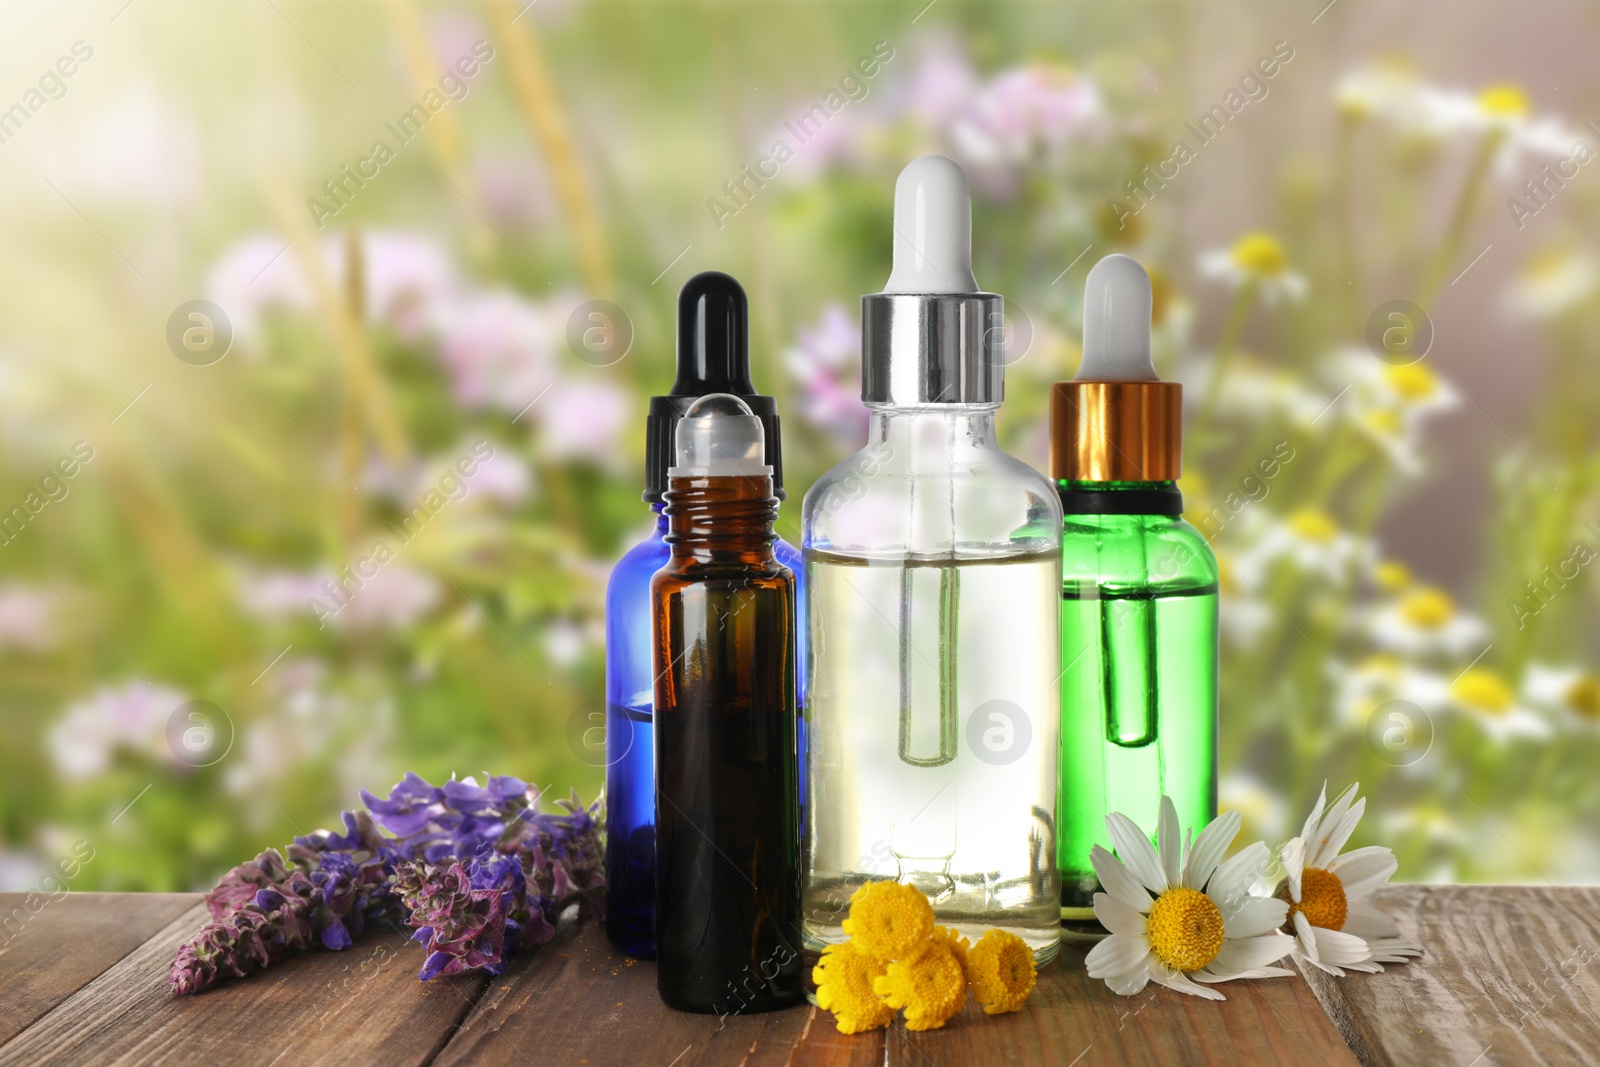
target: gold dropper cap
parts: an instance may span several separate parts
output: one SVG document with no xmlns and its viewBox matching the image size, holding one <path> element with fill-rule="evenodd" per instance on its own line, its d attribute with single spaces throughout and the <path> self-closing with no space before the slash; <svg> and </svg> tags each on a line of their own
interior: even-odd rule
<svg viewBox="0 0 1600 1067">
<path fill-rule="evenodd" d="M 1053 383 L 1049 403 L 1050 478 L 1073 481 L 1176 481 L 1181 473 L 1182 385 L 1173 381 L 1093 381 L 1072 380 Z"/>
</svg>

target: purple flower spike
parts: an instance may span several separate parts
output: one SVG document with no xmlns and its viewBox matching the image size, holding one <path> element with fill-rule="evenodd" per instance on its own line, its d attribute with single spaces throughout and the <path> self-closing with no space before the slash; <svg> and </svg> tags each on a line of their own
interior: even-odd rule
<svg viewBox="0 0 1600 1067">
<path fill-rule="evenodd" d="M 575 903 L 580 917 L 604 917 L 603 839 L 598 804 L 585 808 L 575 797 L 557 802 L 563 813 L 543 813 L 539 790 L 512 776 L 486 776 L 484 787 L 469 777 L 436 787 L 409 773 L 383 799 L 362 791 L 366 811 L 341 813 L 343 833 L 321 830 L 295 839 L 285 856 L 271 849 L 226 873 L 206 898 L 213 920 L 179 950 L 168 981 L 177 996 L 198 993 L 223 976 L 243 976 L 317 942 L 334 952 L 348 948 L 370 922 L 403 913 L 428 952 L 421 975 L 424 980 L 476 969 L 500 975 L 506 958 L 521 948 L 553 939 L 560 916 Z"/>
</svg>

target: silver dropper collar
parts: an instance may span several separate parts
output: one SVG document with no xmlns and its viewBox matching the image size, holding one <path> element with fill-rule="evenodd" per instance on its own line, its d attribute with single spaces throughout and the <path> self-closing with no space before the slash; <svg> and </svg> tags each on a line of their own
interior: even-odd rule
<svg viewBox="0 0 1600 1067">
<path fill-rule="evenodd" d="M 896 182 L 893 269 L 885 291 L 862 297 L 863 402 L 871 404 L 915 406 L 939 404 L 972 405 L 998 404 L 1003 398 L 1004 360 L 1003 298 L 979 291 L 971 269 L 970 195 L 961 166 L 943 156 L 925 156 L 906 166 Z"/>
</svg>

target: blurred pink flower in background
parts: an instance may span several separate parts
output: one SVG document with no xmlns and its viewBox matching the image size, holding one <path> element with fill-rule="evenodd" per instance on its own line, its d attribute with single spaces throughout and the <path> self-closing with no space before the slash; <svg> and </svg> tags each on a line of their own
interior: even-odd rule
<svg viewBox="0 0 1600 1067">
<path fill-rule="evenodd" d="M 0 587 L 0 650 L 11 648 L 32 653 L 44 652 L 54 647 L 58 638 L 54 623 L 57 597 L 53 592 L 13 582 Z"/>
<path fill-rule="evenodd" d="M 459 282 L 453 257 L 445 247 L 431 237 L 404 231 L 373 230 L 360 233 L 365 269 L 364 297 L 368 320 L 390 321 L 403 337 L 415 337 L 427 324 L 427 310 L 436 302 L 455 290 Z M 330 273 L 343 284 L 347 254 L 343 236 L 335 236 L 324 243 L 324 254 L 331 267 Z"/>
<path fill-rule="evenodd" d="M 800 330 L 796 345 L 785 352 L 785 363 L 800 387 L 798 409 L 803 420 L 823 430 L 845 447 L 858 448 L 864 443 L 869 415 L 860 398 L 860 333 L 857 325 L 836 302 L 826 307 L 819 323 L 812 328 Z"/>
<path fill-rule="evenodd" d="M 179 690 L 135 680 L 120 687 L 100 687 L 88 698 L 70 706 L 50 730 L 47 745 L 58 770 L 66 778 L 85 779 L 106 771 L 116 750 L 122 749 L 154 755 L 177 767 L 185 766 L 168 748 L 165 733 L 168 719 L 188 698 Z"/>
<path fill-rule="evenodd" d="M 442 302 L 432 310 L 432 329 L 439 342 L 439 357 L 450 377 L 457 400 L 470 408 L 491 407 L 517 413 L 551 383 L 554 376 L 557 348 L 563 335 L 564 319 L 510 291 L 501 289 L 483 293 L 472 293 Z"/>
<path fill-rule="evenodd" d="M 330 628 L 383 629 L 404 630 L 437 606 L 441 596 L 440 582 L 429 574 L 395 561 L 381 565 L 374 577 L 357 579 L 348 572 L 338 577 L 327 567 L 313 572 L 275 571 L 252 573 L 241 570 L 235 577 L 236 595 L 241 611 L 251 618 L 270 623 L 323 619 Z M 337 597 L 329 588 L 329 582 L 340 593 Z"/>
<path fill-rule="evenodd" d="M 311 305 L 311 288 L 294 262 L 286 241 L 275 234 L 257 233 L 236 242 L 207 271 L 206 296 L 221 307 L 229 317 L 237 338 L 250 342 L 258 338 L 262 316 L 272 310 L 303 310 Z"/>
<path fill-rule="evenodd" d="M 1026 167 L 1037 162 L 1058 163 L 1067 144 L 1103 133 L 1103 113 L 1099 92 L 1093 83 L 1058 64 L 1037 63 L 1001 72 L 981 87 L 965 109 L 949 125 L 949 137 L 959 160 L 976 172 L 974 182 L 994 195 L 1008 195 L 1015 190 Z"/>
<path fill-rule="evenodd" d="M 623 444 L 624 434 L 633 430 L 631 417 L 632 399 L 628 390 L 606 381 L 584 378 L 558 379 L 532 410 L 540 423 L 539 452 L 552 459 L 589 459 L 607 466 L 619 466 L 627 452 Z"/>
</svg>

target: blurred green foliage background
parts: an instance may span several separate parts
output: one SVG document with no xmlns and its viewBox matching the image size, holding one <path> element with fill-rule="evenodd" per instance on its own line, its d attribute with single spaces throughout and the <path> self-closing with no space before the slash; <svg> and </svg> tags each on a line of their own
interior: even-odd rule
<svg viewBox="0 0 1600 1067">
<path fill-rule="evenodd" d="M 893 177 L 917 153 L 950 153 L 973 178 L 976 274 L 1012 311 L 1004 444 L 1042 467 L 1044 385 L 1075 372 L 1083 273 L 1104 253 L 1134 254 L 1156 276 L 1158 368 L 1186 384 L 1188 514 L 1213 540 L 1224 568 L 1223 803 L 1274 844 L 1293 833 L 1321 783 L 1361 780 L 1374 801 L 1358 842 L 1394 846 L 1404 880 L 1584 880 L 1600 875 L 1600 688 L 1593 640 L 1595 519 L 1596 181 L 1576 144 L 1596 146 L 1593 17 L 1556 6 L 1517 26 L 1526 56 L 1474 13 L 1430 5 L 1007 3 L 371 2 L 111 0 L 10 7 L 0 23 L 0 888 L 30 888 L 79 840 L 95 849 L 72 888 L 198 889 L 245 856 L 308 831 L 411 769 L 431 779 L 490 770 L 593 796 L 602 780 L 594 719 L 603 673 L 601 599 L 609 564 L 650 526 L 641 492 L 644 400 L 670 383 L 676 288 L 697 269 L 727 269 L 750 291 L 756 382 L 782 405 L 789 498 L 779 530 L 795 542 L 804 487 L 862 440 L 856 300 L 887 277 Z"/>
</svg>

